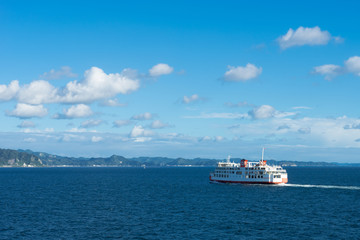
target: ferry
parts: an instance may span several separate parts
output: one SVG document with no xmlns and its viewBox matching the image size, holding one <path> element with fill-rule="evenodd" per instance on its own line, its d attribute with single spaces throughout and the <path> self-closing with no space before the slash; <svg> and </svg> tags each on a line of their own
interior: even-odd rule
<svg viewBox="0 0 360 240">
<path fill-rule="evenodd" d="M 264 152 L 264 148 L 262 152 L 262 159 L 258 162 L 251 162 L 243 158 L 240 163 L 230 162 L 230 155 L 225 162 L 219 162 L 214 172 L 211 172 L 209 178 L 210 182 L 215 183 L 230 183 L 253 184 L 285 184 L 288 182 L 287 171 L 280 166 L 271 166 L 266 164 L 266 160 L 263 160 Z"/>
</svg>

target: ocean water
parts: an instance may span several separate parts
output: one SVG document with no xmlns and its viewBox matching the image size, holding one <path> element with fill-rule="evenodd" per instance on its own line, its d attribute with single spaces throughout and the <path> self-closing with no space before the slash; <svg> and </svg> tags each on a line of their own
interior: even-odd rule
<svg viewBox="0 0 360 240">
<path fill-rule="evenodd" d="M 0 239 L 360 239 L 360 168 L 287 168 L 290 183 L 284 186 L 252 185 L 209 184 L 207 175 L 213 168 L 30 168 L 0 169 Z"/>
</svg>

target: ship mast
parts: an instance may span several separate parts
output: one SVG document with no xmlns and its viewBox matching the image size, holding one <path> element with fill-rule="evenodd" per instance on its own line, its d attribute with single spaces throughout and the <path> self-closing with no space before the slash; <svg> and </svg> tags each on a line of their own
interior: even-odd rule
<svg viewBox="0 0 360 240">
<path fill-rule="evenodd" d="M 263 165 L 264 152 L 264 146 L 262 149 L 262 155 L 261 162 Z"/>
</svg>

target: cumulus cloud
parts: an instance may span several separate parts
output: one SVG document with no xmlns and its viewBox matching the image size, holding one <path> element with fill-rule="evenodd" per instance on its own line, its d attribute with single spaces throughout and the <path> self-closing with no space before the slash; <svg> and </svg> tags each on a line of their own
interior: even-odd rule
<svg viewBox="0 0 360 240">
<path fill-rule="evenodd" d="M 331 36 L 329 32 L 327 31 L 322 31 L 318 26 L 311 28 L 305 28 L 301 26 L 297 29 L 294 31 L 291 27 L 285 35 L 279 37 L 277 40 L 279 44 L 282 49 L 285 49 L 296 46 L 311 45 L 311 46 L 316 45 L 325 45 L 331 40 Z"/>
<path fill-rule="evenodd" d="M 173 67 L 169 66 L 168 64 L 160 63 L 152 67 L 149 71 L 149 75 L 152 77 L 157 77 L 163 75 L 171 74 L 173 71 L 174 70 Z"/>
<path fill-rule="evenodd" d="M 261 74 L 262 72 L 262 68 L 260 67 L 256 67 L 255 65 L 248 63 L 245 67 L 239 66 L 238 67 L 228 66 L 228 68 L 229 70 L 225 72 L 224 79 L 226 81 L 237 81 L 235 82 L 241 81 L 245 82 L 246 81 L 255 78 Z"/>
<path fill-rule="evenodd" d="M 15 108 L 12 112 L 8 113 L 9 116 L 12 116 L 22 118 L 43 117 L 46 115 L 47 115 L 47 109 L 42 105 L 33 105 L 21 103 L 18 103 Z"/>
<path fill-rule="evenodd" d="M 222 136 L 216 136 L 215 139 L 216 142 L 219 142 L 224 140 L 225 138 Z"/>
<path fill-rule="evenodd" d="M 40 76 L 41 79 L 50 80 L 65 78 L 74 78 L 78 76 L 77 74 L 73 73 L 72 72 L 70 67 L 68 66 L 62 66 L 60 69 L 60 70 L 51 69 L 49 72 L 46 72 L 41 75 Z"/>
<path fill-rule="evenodd" d="M 345 66 L 348 71 L 358 76 L 360 76 L 360 57 L 358 56 L 354 56 L 345 61 Z"/>
<path fill-rule="evenodd" d="M 249 111 L 249 115 L 253 117 L 255 119 L 263 119 L 270 118 L 274 117 L 276 113 L 276 109 L 269 105 L 262 105 L 262 106 L 252 109 L 254 110 Z"/>
<path fill-rule="evenodd" d="M 346 60 L 343 67 L 341 66 L 330 64 L 314 67 L 314 69 L 313 73 L 318 74 L 320 74 L 324 76 L 326 80 L 330 80 L 335 77 L 339 75 L 347 73 L 351 73 L 357 76 L 360 76 L 360 57 L 358 56 L 353 56 Z"/>
<path fill-rule="evenodd" d="M 103 141 L 103 138 L 99 136 L 92 136 L 91 140 L 94 144 L 95 143 Z"/>
<path fill-rule="evenodd" d="M 139 81 L 128 77 L 120 73 L 108 74 L 104 73 L 102 69 L 96 67 L 92 67 L 92 68 L 86 71 L 82 82 L 73 81 L 68 83 L 62 91 L 61 98 L 60 102 L 69 103 L 81 103 L 92 102 L 96 100 L 114 97 L 115 95 L 120 94 L 126 94 L 136 90 L 139 88 Z"/>
<path fill-rule="evenodd" d="M 67 83 L 65 87 L 61 88 L 55 87 L 45 80 L 37 80 L 20 87 L 18 81 L 12 81 L 8 86 L 4 85 L 0 85 L 0 101 L 8 101 L 14 99 L 18 100 L 21 103 L 37 105 L 37 104 L 52 103 L 88 103 L 104 99 L 109 99 L 119 94 L 127 94 L 138 89 L 140 85 L 138 80 L 128 76 L 132 76 L 127 69 L 123 70 L 122 73 L 116 73 L 106 74 L 101 68 L 93 67 L 86 71 L 82 81 L 72 81 Z M 113 106 L 117 102 L 112 102 Z"/>
<path fill-rule="evenodd" d="M 194 95 L 187 97 L 189 96 L 185 96 L 184 95 L 183 100 L 182 102 L 186 104 L 187 104 L 198 101 L 200 100 L 199 96 L 196 94 L 192 94 Z"/>
<path fill-rule="evenodd" d="M 128 125 L 132 123 L 130 120 L 117 120 L 113 122 L 113 127 L 119 127 L 117 128 Z"/>
<path fill-rule="evenodd" d="M 53 117 L 56 119 L 63 119 L 80 118 L 87 117 L 92 115 L 93 113 L 90 107 L 84 104 L 77 104 L 79 105 L 74 105 L 67 109 L 64 109 L 63 114 L 57 114 Z"/>
<path fill-rule="evenodd" d="M 315 67 L 314 68 L 314 73 L 317 74 L 324 75 L 326 80 L 330 80 L 342 73 L 343 71 L 342 67 L 337 65 L 329 64 L 324 65 Z"/>
<path fill-rule="evenodd" d="M 278 118 L 286 117 L 295 115 L 297 113 L 289 112 L 282 112 L 277 110 L 273 107 L 269 105 L 263 105 L 259 107 L 257 107 L 248 112 L 249 116 L 256 120 L 257 119 L 266 119 L 275 117 Z"/>
<path fill-rule="evenodd" d="M 0 85 L 0 101 L 8 101 L 15 97 L 18 92 L 20 88 L 19 86 L 19 82 L 17 80 L 13 80 L 8 86 L 6 85 Z"/>
<path fill-rule="evenodd" d="M 21 128 L 34 128 L 36 126 L 34 122 L 26 120 L 23 121 L 16 127 Z"/>
<path fill-rule="evenodd" d="M 81 127 L 84 128 L 88 128 L 98 126 L 103 123 L 103 121 L 98 119 L 97 120 L 95 119 L 89 119 L 91 120 L 87 120 L 81 123 Z"/>
<path fill-rule="evenodd" d="M 133 138 L 137 138 L 148 137 L 154 134 L 150 131 L 145 129 L 140 125 L 135 125 L 131 131 L 130 133 L 130 137 Z"/>
<path fill-rule="evenodd" d="M 164 123 L 159 120 L 156 120 L 152 122 L 150 126 L 150 128 L 155 129 L 160 129 L 164 128 L 169 127 L 169 124 Z"/>
<path fill-rule="evenodd" d="M 150 120 L 154 117 L 153 116 L 151 113 L 147 112 L 145 112 L 145 113 L 132 116 L 132 118 L 130 119 L 137 120 Z"/>
<path fill-rule="evenodd" d="M 209 136 L 205 136 L 201 138 L 200 141 L 210 141 L 213 139 Z"/>
<path fill-rule="evenodd" d="M 20 88 L 18 95 L 18 101 L 22 103 L 33 104 L 51 103 L 60 101 L 59 90 L 57 89 L 48 82 L 43 80 L 38 80 L 25 85 Z"/>
</svg>

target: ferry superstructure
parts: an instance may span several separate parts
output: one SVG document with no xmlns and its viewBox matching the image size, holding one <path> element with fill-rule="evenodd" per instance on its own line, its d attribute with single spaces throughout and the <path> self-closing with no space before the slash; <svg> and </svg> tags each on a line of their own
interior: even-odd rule
<svg viewBox="0 0 360 240">
<path fill-rule="evenodd" d="M 211 172 L 209 178 L 210 182 L 225 183 L 233 183 L 256 184 L 284 184 L 288 182 L 288 178 L 286 170 L 279 166 L 271 166 L 266 164 L 266 160 L 263 160 L 264 149 L 262 155 L 262 159 L 258 162 L 249 162 L 248 160 L 242 159 L 240 163 L 230 162 L 230 155 L 227 159 L 227 161 L 219 162 L 214 172 Z"/>
</svg>

